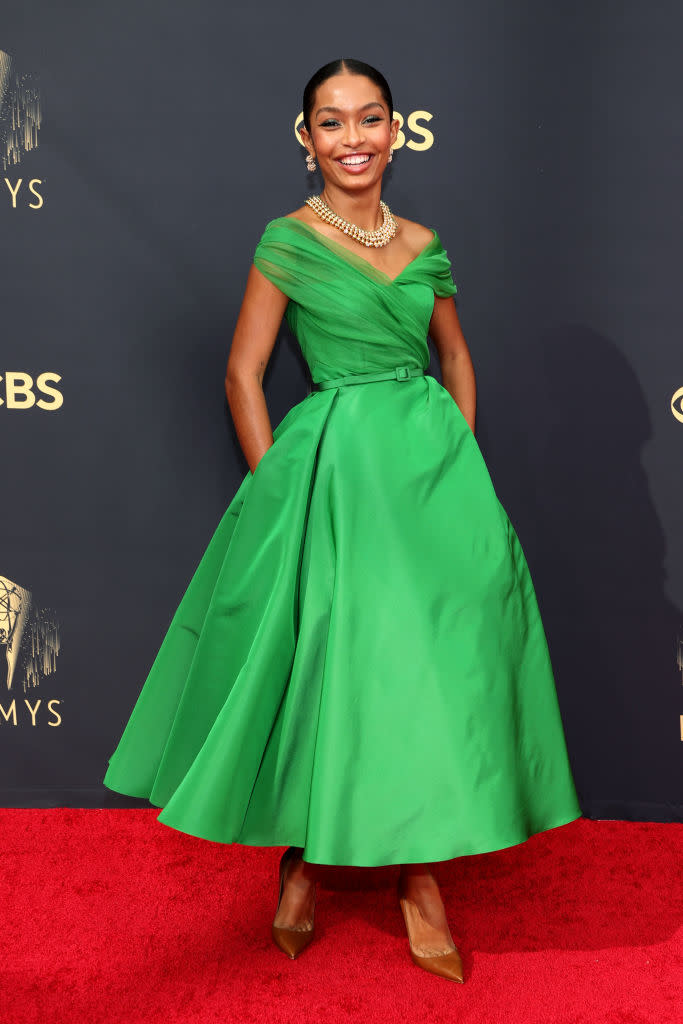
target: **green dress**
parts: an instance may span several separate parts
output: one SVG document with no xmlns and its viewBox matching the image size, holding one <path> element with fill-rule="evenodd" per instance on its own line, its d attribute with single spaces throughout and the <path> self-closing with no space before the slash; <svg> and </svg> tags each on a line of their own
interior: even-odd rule
<svg viewBox="0 0 683 1024">
<path fill-rule="evenodd" d="M 158 822 L 217 843 L 304 847 L 304 859 L 316 863 L 365 866 L 434 861 L 502 849 L 581 816 L 567 751 L 546 639 L 525 555 L 495 491 L 475 437 L 451 395 L 433 376 L 340 383 L 311 392 L 287 413 L 274 430 L 274 443 L 241 482 L 187 587 L 105 773 L 106 787 L 162 807 Z M 269 221 L 253 256 L 256 267 L 290 298 L 285 317 L 298 341 L 315 383 L 402 367 L 425 369 L 429 363 L 427 335 L 435 297 L 455 294 L 449 259 L 437 234 L 395 279 L 296 218 Z"/>
</svg>

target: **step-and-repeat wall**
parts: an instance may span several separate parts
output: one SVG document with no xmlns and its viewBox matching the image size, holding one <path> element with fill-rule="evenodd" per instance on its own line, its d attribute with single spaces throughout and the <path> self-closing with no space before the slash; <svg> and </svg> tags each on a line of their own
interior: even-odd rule
<svg viewBox="0 0 683 1024">
<path fill-rule="evenodd" d="M 173 612 L 227 504 L 247 471 L 225 400 L 223 378 L 233 329 L 254 248 L 267 221 L 297 208 L 322 182 L 307 172 L 297 132 L 303 85 L 317 67 L 338 56 L 355 56 L 381 68 L 391 84 L 401 132 L 384 195 L 397 213 L 436 227 L 453 263 L 459 311 L 479 379 L 477 435 L 495 486 L 524 546 L 545 622 L 576 785 L 587 817 L 683 821 L 681 788 L 683 689 L 683 371 L 679 300 L 683 245 L 680 194 L 683 11 L 673 5 L 504 3 L 399 3 L 381 10 L 351 1 L 342 12 L 269 2 L 238 7 L 213 0 L 57 5 L 44 1 L 4 11 L 0 33 L 0 230 L 2 241 L 0 357 L 0 806 L 102 806 L 139 804 L 102 787 L 102 777 Z M 272 425 L 309 392 L 307 371 L 293 339 L 283 327 L 264 381 Z M 433 345 L 431 372 L 441 379 Z"/>
</svg>

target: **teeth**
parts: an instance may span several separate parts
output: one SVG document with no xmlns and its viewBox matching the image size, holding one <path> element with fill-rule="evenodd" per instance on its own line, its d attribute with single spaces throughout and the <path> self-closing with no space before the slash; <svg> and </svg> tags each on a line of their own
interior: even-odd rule
<svg viewBox="0 0 683 1024">
<path fill-rule="evenodd" d="M 370 156 L 360 156 L 356 157 L 352 157 L 346 158 L 340 160 L 341 163 L 347 165 L 355 165 L 364 163 L 369 162 Z"/>
</svg>

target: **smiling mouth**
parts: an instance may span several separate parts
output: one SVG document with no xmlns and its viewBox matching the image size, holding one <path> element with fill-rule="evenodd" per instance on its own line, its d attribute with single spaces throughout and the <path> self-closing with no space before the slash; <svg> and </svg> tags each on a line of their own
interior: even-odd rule
<svg viewBox="0 0 683 1024">
<path fill-rule="evenodd" d="M 345 166 L 361 166 L 370 162 L 372 155 L 370 154 L 356 154 L 346 157 L 338 158 L 338 162 Z"/>
</svg>

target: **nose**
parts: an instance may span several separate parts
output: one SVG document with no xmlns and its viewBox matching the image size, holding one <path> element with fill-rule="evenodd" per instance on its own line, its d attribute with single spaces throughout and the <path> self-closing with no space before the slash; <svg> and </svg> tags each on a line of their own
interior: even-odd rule
<svg viewBox="0 0 683 1024">
<path fill-rule="evenodd" d="M 347 122 L 343 138 L 343 143 L 347 146 L 352 149 L 358 148 L 363 141 L 363 137 L 361 127 L 352 121 Z"/>
</svg>

